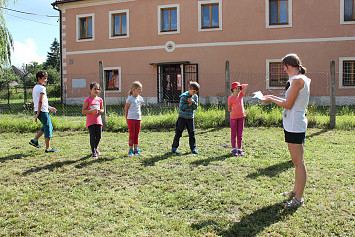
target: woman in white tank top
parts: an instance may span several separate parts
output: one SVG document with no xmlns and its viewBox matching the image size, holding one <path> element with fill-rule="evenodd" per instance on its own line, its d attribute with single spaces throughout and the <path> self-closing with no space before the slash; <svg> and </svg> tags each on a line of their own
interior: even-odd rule
<svg viewBox="0 0 355 237">
<path fill-rule="evenodd" d="M 262 101 L 266 103 L 272 102 L 284 108 L 283 117 L 283 124 L 285 135 L 285 140 L 288 144 L 288 148 L 294 165 L 295 165 L 295 184 L 292 191 L 281 193 L 281 196 L 293 198 L 289 201 L 282 204 L 287 207 L 300 207 L 304 202 L 302 197 L 306 182 L 307 174 L 306 168 L 304 162 L 304 142 L 307 125 L 307 119 L 305 113 L 309 101 L 310 85 L 311 80 L 305 76 L 306 69 L 303 67 L 299 58 L 296 54 L 288 54 L 283 58 L 282 63 L 284 70 L 289 76 L 288 84 L 290 85 L 286 91 L 285 98 L 281 98 L 273 95 L 265 95 Z"/>
</svg>

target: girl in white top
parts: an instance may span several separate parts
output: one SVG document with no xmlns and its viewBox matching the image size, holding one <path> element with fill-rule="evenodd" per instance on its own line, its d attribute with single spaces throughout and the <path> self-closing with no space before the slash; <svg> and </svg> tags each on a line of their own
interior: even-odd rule
<svg viewBox="0 0 355 237">
<path fill-rule="evenodd" d="M 306 71 L 299 58 L 296 54 L 287 54 L 282 60 L 282 65 L 284 66 L 284 70 L 289 76 L 288 87 L 284 99 L 273 95 L 265 95 L 262 101 L 265 103 L 272 102 L 278 105 L 284 107 L 283 118 L 283 124 L 285 135 L 285 140 L 288 144 L 288 148 L 294 165 L 295 165 L 295 184 L 292 191 L 281 193 L 282 196 L 291 198 L 293 199 L 282 204 L 287 207 L 296 207 L 301 206 L 304 202 L 302 198 L 307 176 L 306 168 L 304 162 L 304 142 L 307 125 L 307 119 L 305 113 L 309 101 L 310 85 L 311 80 L 304 75 Z"/>
</svg>

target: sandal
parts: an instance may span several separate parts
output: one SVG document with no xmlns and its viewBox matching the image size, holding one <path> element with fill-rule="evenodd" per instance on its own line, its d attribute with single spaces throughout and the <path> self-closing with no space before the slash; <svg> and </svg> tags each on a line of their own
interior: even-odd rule
<svg viewBox="0 0 355 237">
<path fill-rule="evenodd" d="M 288 191 L 290 192 L 285 192 L 278 194 L 284 197 L 288 197 L 292 198 L 296 196 L 296 194 L 292 191 Z"/>
<path fill-rule="evenodd" d="M 301 200 L 299 200 L 294 197 L 293 198 L 291 201 L 287 201 L 284 203 L 281 204 L 285 207 L 292 208 L 296 208 L 302 206 L 304 203 L 304 201 L 301 197 Z"/>
</svg>

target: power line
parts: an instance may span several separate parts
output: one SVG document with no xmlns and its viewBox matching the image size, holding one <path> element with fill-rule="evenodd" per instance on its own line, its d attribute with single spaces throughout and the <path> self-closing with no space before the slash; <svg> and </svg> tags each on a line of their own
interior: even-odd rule
<svg viewBox="0 0 355 237">
<path fill-rule="evenodd" d="M 10 16 L 26 20 L 31 21 L 38 23 L 44 24 L 52 26 L 56 26 L 57 28 L 57 25 L 52 24 L 39 21 L 33 20 L 26 18 L 21 17 L 14 15 L 6 13 L 3 13 L 9 15 Z"/>
<path fill-rule="evenodd" d="M 4 7 L 0 7 L 1 8 L 7 10 L 16 12 L 24 14 L 39 16 L 52 17 L 56 17 L 56 18 L 60 16 L 55 16 L 45 15 L 39 14 L 28 12 L 21 11 L 8 8 Z"/>
</svg>

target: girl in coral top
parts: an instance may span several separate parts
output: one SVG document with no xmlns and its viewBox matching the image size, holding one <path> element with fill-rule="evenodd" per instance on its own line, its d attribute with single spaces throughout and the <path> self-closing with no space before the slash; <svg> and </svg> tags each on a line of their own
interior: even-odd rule
<svg viewBox="0 0 355 237">
<path fill-rule="evenodd" d="M 228 111 L 231 112 L 230 120 L 231 130 L 231 142 L 233 150 L 232 151 L 233 156 L 239 156 L 237 155 L 245 156 L 241 148 L 242 144 L 242 139 L 244 126 L 244 122 L 246 115 L 243 102 L 243 98 L 246 92 L 248 84 L 243 84 L 243 85 L 239 82 L 233 82 L 230 90 L 234 93 L 228 98 Z M 237 148 L 236 145 L 236 139 L 237 141 Z"/>
</svg>

